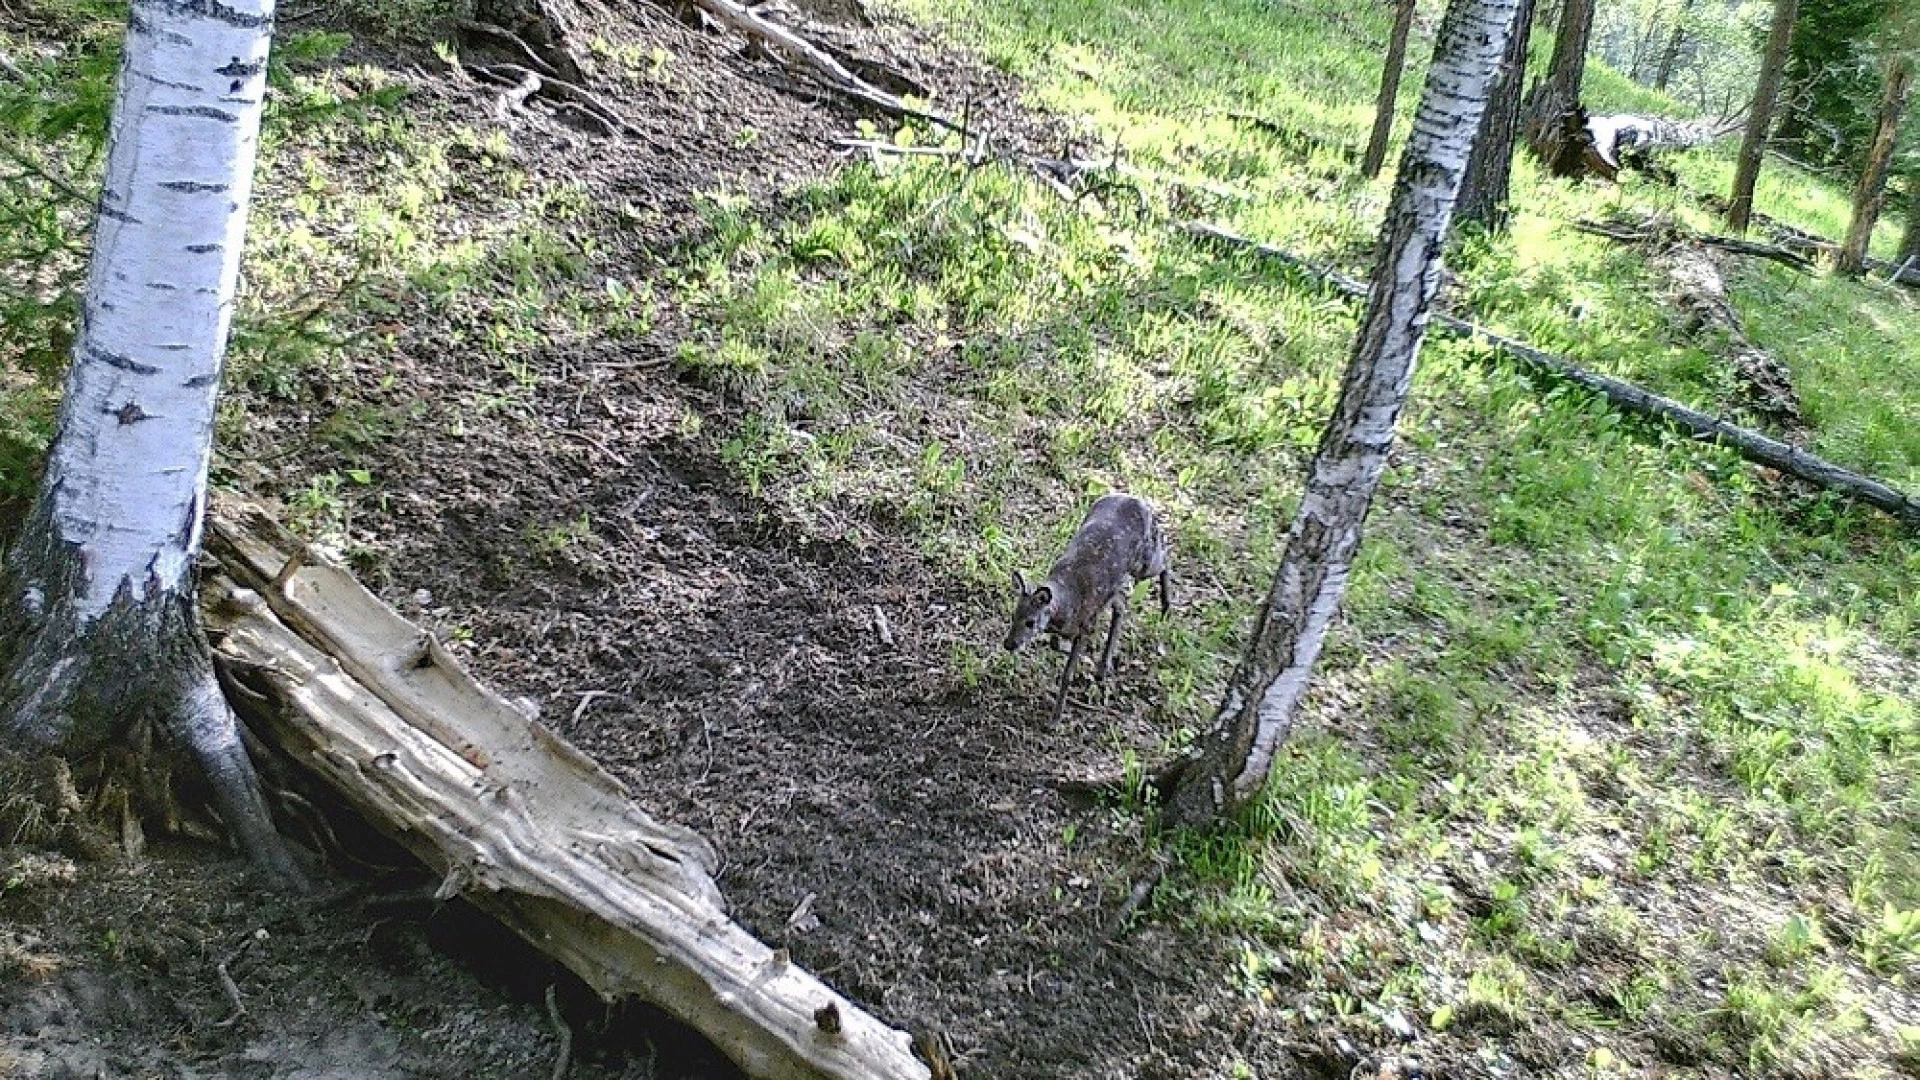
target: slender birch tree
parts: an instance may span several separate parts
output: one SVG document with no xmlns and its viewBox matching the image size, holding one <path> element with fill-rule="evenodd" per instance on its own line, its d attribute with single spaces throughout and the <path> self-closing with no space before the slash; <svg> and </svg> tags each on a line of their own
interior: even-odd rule
<svg viewBox="0 0 1920 1080">
<path fill-rule="evenodd" d="M 1395 13 L 1376 106 L 1376 116 L 1361 168 L 1362 179 L 1372 180 L 1384 165 L 1395 112 L 1398 90 L 1404 70 L 1405 53 L 1418 0 L 1396 0 Z"/>
<path fill-rule="evenodd" d="M 0 577 L 0 754 L 17 765 L 34 760 L 126 762 L 155 730 L 199 763 L 224 823 L 244 852 L 281 882 L 298 882 L 297 870 L 272 825 L 230 708 L 221 693 L 197 614 L 193 565 L 200 548 L 216 403 L 235 291 L 261 118 L 274 0 L 133 0 L 108 132 L 105 174 L 79 327 L 57 430 L 39 493 Z"/>
<path fill-rule="evenodd" d="M 1788 63 L 1799 0 L 1775 0 L 1772 22 L 1738 157 L 1727 214 L 1728 228 L 1736 234 L 1744 234 L 1750 222 L 1754 192 L 1767 144 L 1771 122 Z"/>
<path fill-rule="evenodd" d="M 1361 323 L 1336 407 L 1313 461 L 1278 572 L 1257 617 L 1251 640 L 1207 732 L 1157 779 L 1170 823 L 1200 825 L 1215 821 L 1251 800 L 1266 782 L 1278 747 L 1289 731 L 1333 617 L 1341 603 L 1368 509 L 1386 463 L 1440 276 L 1440 255 L 1488 93 L 1512 30 L 1518 0 L 1451 0 L 1440 30 L 1435 56 L 1401 163 L 1377 251 L 1368 307 Z"/>
</svg>

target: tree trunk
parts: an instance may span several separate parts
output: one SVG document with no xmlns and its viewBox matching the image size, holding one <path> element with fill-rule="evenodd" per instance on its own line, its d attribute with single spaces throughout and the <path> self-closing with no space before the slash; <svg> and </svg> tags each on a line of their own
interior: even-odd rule
<svg viewBox="0 0 1920 1080">
<path fill-rule="evenodd" d="M 1851 221 L 1836 262 L 1836 270 L 1855 276 L 1863 269 L 1872 234 L 1883 206 L 1886 178 L 1914 75 L 1912 60 L 1903 53 L 1895 53 L 1888 61 L 1875 135 L 1854 192 Z"/>
<path fill-rule="evenodd" d="M 1361 325 L 1335 410 L 1316 454 L 1276 577 L 1210 729 L 1159 780 L 1171 824 L 1210 824 L 1251 800 L 1265 784 L 1276 750 L 1288 731 L 1347 583 L 1367 511 L 1385 465 L 1440 276 L 1440 254 L 1490 87 L 1512 31 L 1518 0 L 1451 0 L 1441 28 L 1436 52 L 1383 228 L 1367 312 Z"/>
<path fill-rule="evenodd" d="M 1739 154 L 1728 211 L 1728 226 L 1735 234 L 1745 234 L 1750 221 L 1754 190 L 1766 147 L 1772 114 L 1782 83 L 1789 55 L 1799 0 L 1775 0 L 1773 18 Z"/>
<path fill-rule="evenodd" d="M 1406 47 L 1418 0 L 1397 0 L 1395 14 L 1376 107 L 1376 116 L 1361 170 L 1362 179 L 1372 180 L 1378 174 L 1384 163 L 1395 112 L 1398 89 L 1403 72 Z"/>
<path fill-rule="evenodd" d="M 1653 88 L 1662 92 L 1666 91 L 1679 60 L 1684 42 L 1686 21 L 1694 0 L 1682 0 L 1674 18 L 1674 22 L 1663 50 L 1653 80 Z"/>
<path fill-rule="evenodd" d="M 1578 149 L 1569 153 L 1563 145 L 1564 116 L 1580 103 L 1586 61 L 1594 17 L 1595 0 L 1568 0 L 1556 36 L 1554 49 L 1547 76 L 1533 91 L 1525 111 L 1529 145 L 1553 175 L 1570 175 L 1577 171 Z M 1573 162 L 1562 161 L 1571 155 Z"/>
<path fill-rule="evenodd" d="M 1477 135 L 1468 160 L 1455 215 L 1455 222 L 1474 222 L 1490 232 L 1503 232 L 1508 224 L 1510 181 L 1515 139 L 1521 108 L 1522 88 L 1535 0 L 1518 0 L 1514 26 L 1501 66 L 1491 85 Z"/>
<path fill-rule="evenodd" d="M 105 178 L 78 335 L 54 442 L 37 501 L 6 563 L 0 603 L 0 736 L 21 756 L 90 756 L 124 745 L 147 725 L 156 725 L 196 758 L 211 783 L 218 811 L 239 844 L 258 863 L 285 881 L 298 875 L 273 829 L 230 710 L 219 691 L 195 606 L 192 566 L 199 550 L 218 389 L 250 193 L 272 23 L 272 0 L 232 0 L 231 5 L 134 0 L 110 123 Z"/>
<path fill-rule="evenodd" d="M 1920 261 L 1920 174 L 1909 174 L 1906 179 L 1905 190 L 1905 223 L 1897 254 L 1894 261 L 1897 266 L 1904 266 L 1911 261 Z"/>
</svg>

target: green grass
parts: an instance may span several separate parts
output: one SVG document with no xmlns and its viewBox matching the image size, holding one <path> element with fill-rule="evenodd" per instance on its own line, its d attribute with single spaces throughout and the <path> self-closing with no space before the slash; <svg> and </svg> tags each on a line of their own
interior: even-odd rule
<svg viewBox="0 0 1920 1080">
<path fill-rule="evenodd" d="M 1333 729 L 1299 736 L 1262 803 L 1228 836 L 1169 838 L 1185 867 L 1161 909 L 1254 941 L 1236 978 L 1292 1015 L 1378 1038 L 1378 1017 L 1399 1010 L 1466 1048 L 1526 1031 L 1575 1034 L 1634 1067 L 1694 1057 L 1757 1070 L 1807 1068 L 1837 1053 L 1885 1075 L 1889 1034 L 1864 1004 L 1912 971 L 1919 842 L 1909 824 L 1920 795 L 1920 739 L 1912 694 L 1920 553 L 1875 513 L 1772 489 L 1733 456 L 1625 420 L 1582 394 L 1535 385 L 1459 344 L 1431 345 L 1341 628 L 1327 655 L 1316 712 Z M 898 161 L 859 165 L 810 189 L 798 212 L 774 221 L 715 204 L 715 237 L 679 298 L 707 329 L 684 347 L 683 364 L 733 395 L 743 417 L 715 438 L 746 484 L 805 530 L 905 529 L 934 563 L 983 591 L 1048 559 L 1094 493 L 1118 485 L 1159 500 L 1172 518 L 1191 600 L 1173 619 L 1145 622 L 1164 695 L 1156 716 L 1171 747 L 1203 722 L 1265 578 L 1348 344 L 1353 314 L 1310 284 L 1176 240 L 1163 222 L 1193 209 L 1151 189 L 1151 216 L 1076 211 L 1016 172 Z M 1073 114 L 1145 165 L 1245 194 L 1204 207 L 1208 216 L 1298 250 L 1359 263 L 1386 188 L 1350 182 L 1331 147 L 1362 138 L 1382 18 L 1302 4 L 978 0 L 955 9 L 907 5 L 1030 82 L 1035 101 Z M 1711 221 L 1668 189 L 1549 183 L 1521 164 L 1512 237 L 1466 242 L 1453 259 L 1477 319 L 1724 413 L 1736 392 L 1712 348 L 1673 329 L 1657 269 L 1565 226 L 1569 218 L 1627 208 Z M 1754 337 L 1790 364 L 1822 453 L 1914 487 L 1912 407 L 1920 361 L 1911 304 L 1876 285 L 1742 268 L 1733 277 Z M 1778 169 L 1762 208 L 1831 233 L 1838 195 Z M 1284 146 L 1221 115 L 1256 111 L 1312 137 Z M 1596 81 L 1609 104 L 1647 109 L 1659 103 L 1604 72 Z M 1031 672 L 989 656 L 971 676 L 1042 689 Z M 1686 183 L 1710 189 L 1723 161 L 1705 152 L 1681 160 Z"/>
</svg>

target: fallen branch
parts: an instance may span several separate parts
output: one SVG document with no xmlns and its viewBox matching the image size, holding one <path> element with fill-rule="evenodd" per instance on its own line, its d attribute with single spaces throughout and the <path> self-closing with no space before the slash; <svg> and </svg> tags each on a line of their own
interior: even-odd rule
<svg viewBox="0 0 1920 1080">
<path fill-rule="evenodd" d="M 1436 312 L 1431 316 L 1433 325 L 1455 337 L 1486 344 L 1530 370 L 1572 383 L 1599 394 L 1624 410 L 1664 421 L 1701 438 L 1717 441 L 1752 461 L 1883 510 L 1907 526 L 1920 531 L 1920 501 L 1883 482 L 1849 471 L 1803 450 L 1688 407 L 1676 401 L 1614 378 L 1582 369 L 1570 361 L 1452 316 Z M 1260 256 L 1326 282 L 1351 299 L 1366 299 L 1369 289 L 1362 282 L 1331 268 L 1206 223 L 1190 222 L 1182 227 L 1190 236 Z"/>
<path fill-rule="evenodd" d="M 588 117 L 607 135 L 624 134 L 664 152 L 671 151 L 646 132 L 627 120 L 615 109 L 579 84 L 554 76 L 545 76 L 519 64 L 500 63 L 472 69 L 492 80 L 509 86 L 508 96 L 517 94 L 531 82 L 535 93 L 558 100 L 565 107 L 572 107 Z"/>
<path fill-rule="evenodd" d="M 1780 247 L 1803 255 L 1814 261 L 1829 260 L 1838 254 L 1840 245 L 1824 237 L 1806 231 L 1756 211 L 1751 215 L 1751 223 L 1764 229 Z M 1920 288 L 1920 267 L 1911 259 L 1898 264 L 1869 255 L 1864 261 L 1864 269 L 1884 276 L 1887 284 L 1897 283 L 1910 288 Z M 1689 188 L 1684 190 L 1703 207 L 1715 213 L 1726 213 L 1727 201 L 1718 194 Z"/>
<path fill-rule="evenodd" d="M 904 146 L 873 140 L 840 138 L 834 144 L 842 149 L 859 150 L 878 155 L 935 157 L 960 161 L 971 167 L 977 167 L 990 161 L 999 161 L 1029 167 L 1051 186 L 1066 185 L 1085 178 L 1095 178 L 1097 186 L 1114 186 L 1116 176 L 1196 191 L 1227 201 L 1244 202 L 1251 200 L 1251 195 L 1219 185 L 1140 168 L 1115 159 L 1103 161 L 1077 158 L 1059 158 L 1015 152 L 990 153 L 981 147 Z"/>
<path fill-rule="evenodd" d="M 1812 260 L 1784 246 L 1757 242 L 1730 236 L 1699 232 L 1671 219 L 1650 219 L 1639 222 L 1578 219 L 1571 224 L 1576 230 L 1622 243 L 1668 248 L 1685 243 L 1692 243 L 1753 257 L 1768 259 L 1804 272 L 1810 272 L 1815 268 Z"/>
<path fill-rule="evenodd" d="M 799 62 L 828 85 L 846 96 L 896 117 L 918 119 L 965 134 L 963 125 L 941 114 L 915 108 L 896 96 L 862 79 L 824 50 L 793 31 L 780 26 L 729 0 L 691 0 L 696 6 L 766 46 L 777 48 Z"/>
<path fill-rule="evenodd" d="M 575 748 L 474 680 L 440 644 L 381 602 L 345 571 L 313 557 L 274 584 L 295 545 L 259 512 L 217 506 L 209 518 L 207 549 L 220 568 L 206 580 L 204 611 L 226 674 L 250 691 L 231 698 L 260 737 L 339 792 L 347 804 L 443 878 L 435 897 L 463 896 L 570 969 L 607 1001 L 634 996 L 654 1003 L 704 1035 L 751 1076 L 779 1080 L 928 1080 L 929 1068 L 912 1055 L 907 1034 L 887 1027 L 727 919 L 712 878 L 715 853 L 697 833 L 653 818 L 634 805 L 621 785 Z M 816 1018 L 825 1013 L 838 1021 L 830 1032 Z"/>
</svg>

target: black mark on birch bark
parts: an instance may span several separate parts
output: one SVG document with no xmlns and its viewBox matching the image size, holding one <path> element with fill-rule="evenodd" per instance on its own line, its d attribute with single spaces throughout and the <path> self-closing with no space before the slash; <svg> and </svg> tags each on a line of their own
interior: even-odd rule
<svg viewBox="0 0 1920 1080">
<path fill-rule="evenodd" d="M 117 369 L 140 375 L 158 374 L 159 368 L 139 362 L 127 357 L 90 345 L 85 348 L 84 353 L 86 358 Z"/>
<path fill-rule="evenodd" d="M 202 118 L 230 124 L 238 122 L 238 117 L 233 113 L 208 106 L 182 106 L 148 105 L 146 111 L 168 116 Z"/>
</svg>

